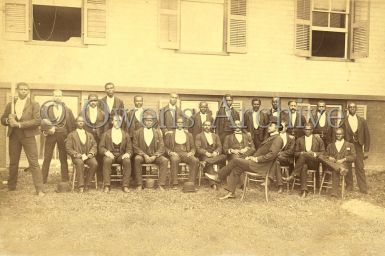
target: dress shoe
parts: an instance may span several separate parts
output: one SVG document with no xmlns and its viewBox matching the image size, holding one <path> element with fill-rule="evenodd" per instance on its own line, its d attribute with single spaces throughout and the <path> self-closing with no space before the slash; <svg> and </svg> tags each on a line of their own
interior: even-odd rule
<svg viewBox="0 0 385 256">
<path fill-rule="evenodd" d="M 283 189 L 281 185 L 280 187 L 279 185 L 277 193 L 280 194 L 284 193 L 283 192 Z"/>
<path fill-rule="evenodd" d="M 224 196 L 219 198 L 220 200 L 231 199 L 235 198 L 235 194 L 231 192 L 229 192 Z"/>
<path fill-rule="evenodd" d="M 178 185 L 173 185 L 172 188 L 172 190 L 178 190 Z"/>
<path fill-rule="evenodd" d="M 302 198 L 306 198 L 307 194 L 307 191 L 305 190 L 304 189 L 301 193 L 300 197 Z"/>
<path fill-rule="evenodd" d="M 110 188 L 107 186 L 105 187 L 104 188 L 103 192 L 105 193 L 109 193 L 110 192 Z"/>
<path fill-rule="evenodd" d="M 218 190 L 218 186 L 216 184 L 212 184 L 211 187 L 213 190 Z"/>
<path fill-rule="evenodd" d="M 79 188 L 79 193 L 83 193 L 84 192 L 84 188 L 82 187 Z"/>
<path fill-rule="evenodd" d="M 41 197 L 45 196 L 45 193 L 43 191 L 39 191 L 38 193 L 37 191 L 37 196 Z"/>
<path fill-rule="evenodd" d="M 124 193 L 129 193 L 130 192 L 128 187 L 123 187 L 123 189 L 122 189 Z"/>
<path fill-rule="evenodd" d="M 294 175 L 291 175 L 289 176 L 287 178 L 285 177 L 281 178 L 285 181 L 288 182 L 290 182 L 294 180 Z"/>
<path fill-rule="evenodd" d="M 214 174 L 205 173 L 205 176 L 211 180 L 216 181 L 214 182 L 219 182 L 219 178 L 218 175 Z"/>
<path fill-rule="evenodd" d="M 159 185 L 158 187 L 160 191 L 163 191 L 161 192 L 165 191 L 165 189 L 163 185 Z"/>
</svg>

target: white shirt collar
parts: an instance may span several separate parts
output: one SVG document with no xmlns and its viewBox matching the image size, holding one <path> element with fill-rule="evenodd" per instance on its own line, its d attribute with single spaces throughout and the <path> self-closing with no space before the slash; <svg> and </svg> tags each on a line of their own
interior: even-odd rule
<svg viewBox="0 0 385 256">
<path fill-rule="evenodd" d="M 176 106 L 175 105 L 171 105 L 169 102 L 169 109 L 176 109 Z"/>
</svg>

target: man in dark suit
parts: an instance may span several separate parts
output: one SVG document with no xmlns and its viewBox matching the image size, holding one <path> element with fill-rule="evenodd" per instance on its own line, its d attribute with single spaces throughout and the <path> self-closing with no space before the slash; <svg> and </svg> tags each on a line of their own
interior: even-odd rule
<svg viewBox="0 0 385 256">
<path fill-rule="evenodd" d="M 320 155 L 320 161 L 327 167 L 332 170 L 332 189 L 331 196 L 337 197 L 340 180 L 340 175 L 346 175 L 348 171 L 349 165 L 354 161 L 356 157 L 356 153 L 355 148 L 353 144 L 345 141 L 344 138 L 344 130 L 341 128 L 336 128 L 336 141 L 328 145 L 326 151 L 325 155 Z"/>
<path fill-rule="evenodd" d="M 268 137 L 267 128 L 268 125 L 270 120 L 268 115 L 266 112 L 260 111 L 261 101 L 259 98 L 256 98 L 252 99 L 252 110 L 245 113 L 245 123 L 247 132 L 249 133 L 252 138 L 254 143 L 255 149 L 258 149 L 260 144 Z"/>
<path fill-rule="evenodd" d="M 136 154 L 135 159 L 135 174 L 137 185 L 139 190 L 143 190 L 142 171 L 142 163 L 154 163 L 159 165 L 159 179 L 158 181 L 159 189 L 163 191 L 166 183 L 166 178 L 167 172 L 168 162 L 167 158 L 162 155 L 165 153 L 165 147 L 162 134 L 160 130 L 153 127 L 155 123 L 153 116 L 149 115 L 145 115 L 143 121 L 145 126 L 134 132 L 133 143 L 134 153 Z"/>
<path fill-rule="evenodd" d="M 7 104 L 1 119 L 1 124 L 8 127 L 7 135 L 9 138 L 9 152 L 10 162 L 9 169 L 8 190 L 11 191 L 16 190 L 18 175 L 18 171 L 21 151 L 23 148 L 27 157 L 37 195 L 44 197 L 42 173 L 38 161 L 38 151 L 35 136 L 39 134 L 40 116 L 40 108 L 38 103 L 28 97 L 29 91 L 29 85 L 25 83 L 17 83 L 16 88 L 18 95 L 17 99 Z M 12 103 L 14 106 L 14 112 L 12 112 Z"/>
<path fill-rule="evenodd" d="M 357 182 L 360 192 L 366 194 L 368 191 L 365 172 L 364 167 L 364 157 L 365 159 L 364 151 L 366 155 L 370 148 L 370 135 L 366 120 L 356 114 L 357 107 L 355 103 L 351 102 L 348 106 L 348 110 L 349 114 L 344 120 L 342 126 L 345 132 L 345 140 L 353 144 L 355 148 L 356 152 L 356 158 L 354 162 L 355 167 L 355 171 Z M 352 168 L 350 164 L 348 175 L 347 173 L 346 180 L 347 190 L 353 190 L 353 179 Z"/>
<path fill-rule="evenodd" d="M 177 106 L 178 96 L 176 93 L 171 93 L 170 96 L 169 104 L 164 107 L 160 109 L 159 120 L 161 130 L 163 134 L 163 136 L 165 136 L 169 133 L 175 131 L 176 125 L 176 119 L 180 117 L 182 117 L 182 113 L 181 109 Z"/>
<path fill-rule="evenodd" d="M 216 124 L 216 132 L 219 136 L 220 138 L 222 143 L 224 143 L 224 141 L 227 135 L 229 135 L 233 133 L 233 129 L 235 125 L 235 121 L 240 119 L 239 113 L 232 107 L 233 101 L 233 97 L 228 94 L 224 96 L 217 114 L 214 124 Z"/>
<path fill-rule="evenodd" d="M 112 128 L 112 118 L 114 115 L 118 115 L 122 116 L 124 111 L 125 111 L 123 101 L 118 97 L 114 95 L 115 91 L 115 85 L 111 82 L 109 82 L 105 84 L 105 90 L 106 94 L 107 95 L 102 98 L 100 103 L 102 104 L 101 107 L 105 113 L 105 115 L 109 115 L 109 121 L 111 122 L 107 122 L 107 126 L 108 126 L 105 130 Z"/>
<path fill-rule="evenodd" d="M 222 152 L 222 145 L 219 136 L 211 132 L 212 126 L 211 128 L 212 123 L 209 121 L 205 121 L 203 125 L 204 131 L 197 135 L 195 139 L 196 150 L 197 152 L 197 156 L 202 162 L 204 167 L 204 171 L 211 174 L 215 173 L 213 166 L 217 164 L 223 165 L 226 161 L 226 157 Z M 213 189 L 217 189 L 215 182 L 210 182 L 210 185 Z"/>
<path fill-rule="evenodd" d="M 53 101 L 46 105 L 43 105 L 41 112 L 44 118 L 46 118 L 50 120 L 54 127 L 53 132 L 44 133 L 42 134 L 46 136 L 45 140 L 44 153 L 44 159 L 42 167 L 43 181 L 45 184 L 48 178 L 50 163 L 52 159 L 54 149 L 56 144 L 58 149 L 60 162 L 61 166 L 61 178 L 62 182 L 68 182 L 69 178 L 68 172 L 67 155 L 65 144 L 65 140 L 68 134 L 76 128 L 74 115 L 71 110 L 62 101 L 62 90 L 53 90 Z"/>
<path fill-rule="evenodd" d="M 279 122 L 279 123 L 283 121 L 282 119 L 281 121 L 281 99 L 278 97 L 273 97 L 271 103 L 272 108 L 267 111 L 268 120 L 271 122 Z"/>
<path fill-rule="evenodd" d="M 281 118 L 282 118 L 281 122 L 286 122 L 287 124 L 287 133 L 294 136 L 297 139 L 304 135 L 304 133 L 303 129 L 306 122 L 305 118 L 301 113 L 297 111 L 297 102 L 294 100 L 289 100 L 288 103 L 289 112 L 282 112 L 281 114 Z"/>
<path fill-rule="evenodd" d="M 313 134 L 317 134 L 320 136 L 324 143 L 325 147 L 330 143 L 331 143 L 332 129 L 332 125 L 330 117 L 326 110 L 326 105 L 325 101 L 321 100 L 317 102 L 317 110 L 311 115 L 311 119 L 308 121 L 313 123 L 312 124 L 314 128 Z"/>
<path fill-rule="evenodd" d="M 313 128 L 311 124 L 307 123 L 304 128 L 305 135 L 301 137 L 296 140 L 295 151 L 296 162 L 295 167 L 293 173 L 289 176 L 288 181 L 292 180 L 296 176 L 300 175 L 301 181 L 301 196 L 302 198 L 306 197 L 307 193 L 307 173 L 308 169 L 310 169 L 318 171 L 319 163 L 319 156 L 325 152 L 323 141 L 318 135 L 313 135 Z"/>
<path fill-rule="evenodd" d="M 76 169 L 78 184 L 79 193 L 83 193 L 83 192 L 88 190 L 91 181 L 94 176 L 96 170 L 98 165 L 95 156 L 97 153 L 97 145 L 95 140 L 92 134 L 88 132 L 84 129 L 85 124 L 82 116 L 78 116 L 76 119 L 76 124 L 77 128 L 67 136 L 66 145 L 66 151 L 71 157 Z M 89 166 L 88 171 L 86 174 L 86 178 L 84 180 L 85 172 L 84 174 L 85 164 Z"/>
<path fill-rule="evenodd" d="M 115 115 L 113 118 L 113 127 L 103 134 L 99 143 L 98 148 L 99 154 L 103 156 L 103 174 L 104 192 L 108 193 L 110 190 L 112 164 L 115 163 L 121 164 L 123 166 L 122 175 L 122 188 L 123 192 L 128 193 L 129 191 L 128 187 L 129 187 L 131 172 L 131 163 L 130 159 L 133 153 L 132 145 L 131 140 L 129 136 L 121 127 L 122 117 Z"/>
<path fill-rule="evenodd" d="M 193 136 L 194 140 L 195 139 L 197 135 L 204 131 L 203 124 L 207 121 L 209 121 L 212 125 L 213 119 L 211 111 L 209 111 L 207 102 L 203 101 L 199 103 L 199 107 L 200 111 L 194 114 L 192 118 L 193 122 L 193 124 L 192 125 L 188 125 L 189 127 L 189 131 Z"/>
<path fill-rule="evenodd" d="M 277 126 L 275 123 L 271 123 L 268 128 L 269 137 L 263 141 L 259 149 L 251 156 L 247 157 L 244 159 L 239 158 L 235 158 L 229 162 L 226 166 L 222 168 L 218 171 L 218 175 L 204 174 L 209 178 L 217 182 L 224 181 L 229 175 L 227 187 L 224 189 L 228 191 L 226 195 L 220 198 L 221 199 L 235 198 L 235 192 L 237 184 L 240 182 L 240 176 L 245 172 L 252 172 L 260 174 L 261 176 L 266 175 L 270 168 L 272 163 L 276 158 L 283 145 L 283 142 L 277 130 Z"/>
<path fill-rule="evenodd" d="M 166 152 L 169 157 L 170 161 L 170 166 L 171 178 L 173 189 L 177 189 L 178 181 L 178 173 L 179 163 L 183 162 L 189 165 L 189 181 L 195 184 L 195 180 L 198 166 L 199 162 L 197 158 L 194 157 L 196 151 L 194 141 L 191 133 L 189 133 L 183 129 L 184 125 L 183 118 L 177 118 L 176 122 L 177 128 L 176 130 L 170 133 L 167 133 L 165 140 Z"/>
<path fill-rule="evenodd" d="M 144 111 L 143 104 L 143 97 L 139 95 L 135 95 L 137 96 L 134 96 L 134 108 L 129 110 L 129 111 L 126 116 L 127 120 L 123 120 L 123 129 L 128 133 L 131 138 L 133 138 L 135 131 L 136 131 L 143 127 L 143 117 L 145 113 Z M 153 115 L 154 114 L 153 118 L 156 119 L 156 114 L 154 111 Z"/>
<path fill-rule="evenodd" d="M 241 125 L 241 121 L 237 120 L 235 122 L 235 127 L 232 129 L 234 130 L 233 134 L 227 135 L 224 142 L 223 146 L 223 150 L 229 160 L 233 159 L 234 158 L 245 158 L 252 155 L 255 151 L 255 149 L 254 144 L 250 135 L 246 133 L 242 132 Z"/>
</svg>

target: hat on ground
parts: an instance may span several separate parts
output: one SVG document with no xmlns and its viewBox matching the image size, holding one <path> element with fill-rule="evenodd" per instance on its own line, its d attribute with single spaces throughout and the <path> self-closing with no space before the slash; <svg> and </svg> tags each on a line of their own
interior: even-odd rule
<svg viewBox="0 0 385 256">
<path fill-rule="evenodd" d="M 68 182 L 61 182 L 59 183 L 58 183 L 57 187 L 56 192 L 60 193 L 63 192 L 69 192 L 71 190 Z"/>
<path fill-rule="evenodd" d="M 192 182 L 189 181 L 184 183 L 182 191 L 186 193 L 191 192 L 195 192 L 197 191 L 195 187 L 195 184 Z"/>
<path fill-rule="evenodd" d="M 42 119 L 41 124 L 41 130 L 44 131 L 50 131 L 48 130 L 52 129 L 53 125 L 51 121 L 48 119 Z"/>
</svg>

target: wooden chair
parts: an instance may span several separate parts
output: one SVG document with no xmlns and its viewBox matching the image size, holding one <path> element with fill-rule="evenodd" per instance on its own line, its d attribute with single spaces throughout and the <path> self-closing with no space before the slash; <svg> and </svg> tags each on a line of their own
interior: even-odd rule
<svg viewBox="0 0 385 256">
<path fill-rule="evenodd" d="M 308 169 L 307 172 L 308 177 L 310 174 L 311 178 L 310 181 L 308 178 L 307 182 L 307 186 L 313 188 L 313 194 L 317 193 L 316 192 L 316 178 L 317 170 Z M 299 186 L 301 185 L 299 177 L 294 177 L 291 190 L 294 190 L 294 188 L 297 184 Z"/>
<path fill-rule="evenodd" d="M 121 182 L 123 178 L 122 167 L 121 165 L 117 163 L 114 163 L 113 162 L 111 170 L 112 169 L 111 173 L 110 177 L 111 175 L 111 182 Z"/>
<path fill-rule="evenodd" d="M 280 166 L 280 170 L 282 175 L 282 177 L 288 178 L 290 176 L 289 169 L 290 171 L 290 167 L 288 166 Z M 282 183 L 285 183 L 287 188 L 287 192 L 288 191 L 290 190 L 290 186 L 289 182 L 285 181 Z"/>
<path fill-rule="evenodd" d="M 149 179 L 153 179 L 158 180 L 159 178 L 159 166 L 156 164 L 151 164 L 153 163 L 147 164 L 146 163 L 141 165 L 142 167 L 142 176 L 143 180 Z"/>
<path fill-rule="evenodd" d="M 74 164 L 72 162 L 72 175 L 70 179 L 71 183 L 71 191 L 73 191 L 75 187 L 75 183 L 77 182 L 76 180 L 76 176 L 77 172 Z M 97 174 L 95 171 L 95 178 L 93 182 L 95 183 L 95 189 L 98 189 L 98 185 Z M 84 166 L 84 170 L 89 169 L 89 166 L 85 164 Z"/>
<path fill-rule="evenodd" d="M 321 196 L 322 189 L 325 188 L 327 193 L 328 189 L 331 189 L 332 187 L 332 171 L 326 170 L 323 174 L 320 186 L 319 193 Z M 345 175 L 340 175 L 341 189 L 341 198 L 344 199 L 345 189 Z M 326 176 L 328 175 L 328 180 L 326 180 Z"/>
<path fill-rule="evenodd" d="M 203 170 L 204 168 L 203 161 L 201 161 L 199 162 L 198 173 L 198 185 L 200 188 L 201 182 L 202 177 L 205 178 Z M 214 171 L 216 171 L 217 172 L 219 168 L 220 167 L 216 164 L 213 165 Z"/>
</svg>

